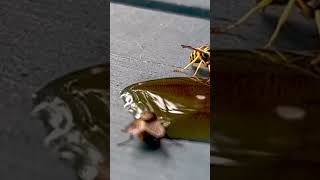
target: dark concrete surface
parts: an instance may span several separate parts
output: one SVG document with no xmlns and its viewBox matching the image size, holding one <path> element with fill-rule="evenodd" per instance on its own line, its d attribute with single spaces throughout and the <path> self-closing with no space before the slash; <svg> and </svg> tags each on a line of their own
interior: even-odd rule
<svg viewBox="0 0 320 180">
<path fill-rule="evenodd" d="M 172 72 L 177 68 L 186 65 L 190 51 L 181 48 L 180 44 L 188 44 L 194 46 L 198 46 L 209 43 L 209 31 L 210 23 L 208 18 L 202 18 L 191 14 L 175 13 L 180 11 L 178 10 L 170 12 L 161 10 L 162 6 L 157 9 L 139 7 L 114 1 L 111 4 L 110 24 L 111 28 L 110 40 L 111 38 L 111 79 L 110 86 L 111 101 L 110 106 L 111 116 L 110 143 L 111 158 L 110 171 L 112 180 L 139 180 L 143 179 L 164 180 L 194 180 L 199 179 L 204 180 L 209 179 L 209 144 L 184 141 L 181 141 L 183 147 L 172 145 L 167 141 L 164 142 L 165 153 L 161 151 L 147 151 L 139 148 L 139 142 L 136 140 L 125 146 L 117 147 L 117 143 L 124 141 L 128 138 L 128 134 L 123 134 L 120 130 L 133 120 L 133 116 L 123 108 L 124 102 L 119 98 L 119 94 L 122 89 L 134 83 L 159 78 L 178 76 L 185 76 L 185 74 Z M 184 7 L 206 8 L 209 13 L 210 0 L 190 1 L 171 1 L 167 0 L 162 2 L 168 2 L 173 4 L 178 9 L 180 4 Z"/>
<path fill-rule="evenodd" d="M 54 152 L 43 146 L 44 131 L 40 121 L 32 121 L 29 115 L 32 106 L 31 97 L 33 93 L 51 80 L 59 77 L 67 73 L 107 61 L 109 45 L 108 40 L 109 30 L 108 23 L 109 13 L 108 9 L 109 3 L 101 0 L 90 1 L 86 0 L 57 0 L 53 1 L 43 0 L 1 0 L 0 5 L 0 98 L 0 112 L 1 116 L 0 125 L 0 180 L 19 180 L 23 179 L 44 180 L 70 180 L 75 179 L 74 172 L 62 163 Z"/>
</svg>

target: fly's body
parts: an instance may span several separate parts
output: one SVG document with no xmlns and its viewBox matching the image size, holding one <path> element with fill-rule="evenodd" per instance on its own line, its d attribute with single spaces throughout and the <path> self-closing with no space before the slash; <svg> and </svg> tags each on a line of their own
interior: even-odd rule
<svg viewBox="0 0 320 180">
<path fill-rule="evenodd" d="M 146 111 L 142 113 L 139 119 L 136 119 L 132 122 L 124 129 L 122 131 L 130 134 L 130 138 L 127 140 L 118 145 L 122 145 L 128 142 L 133 139 L 134 136 L 139 137 L 140 141 L 146 144 L 151 148 L 158 148 L 160 145 L 160 140 L 165 137 L 166 133 L 165 128 L 162 124 L 160 120 L 158 119 L 154 113 Z"/>
</svg>

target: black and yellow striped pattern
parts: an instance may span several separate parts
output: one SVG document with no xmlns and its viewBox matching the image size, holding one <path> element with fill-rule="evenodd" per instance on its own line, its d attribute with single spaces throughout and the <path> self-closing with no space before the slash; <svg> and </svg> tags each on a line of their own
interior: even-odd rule
<svg viewBox="0 0 320 180">
<path fill-rule="evenodd" d="M 193 50 L 189 58 L 190 62 L 195 61 L 193 60 L 198 59 L 193 63 L 200 63 L 201 61 L 207 63 L 205 64 L 210 63 L 210 50 L 209 46 L 205 45 L 206 46 L 202 46 L 198 48 L 195 48 L 204 51 L 202 52 L 197 50 Z M 204 53 L 205 52 L 207 53 Z"/>
<path fill-rule="evenodd" d="M 201 66 L 202 65 L 206 66 L 210 73 L 210 60 L 211 58 L 210 53 L 211 51 L 209 46 L 207 45 L 202 46 L 198 48 L 193 48 L 192 46 L 182 45 L 180 45 L 184 48 L 187 48 L 193 50 L 189 58 L 189 64 L 184 67 L 181 71 L 186 69 L 190 66 L 196 63 L 198 63 L 197 69 L 193 75 L 193 77 L 195 77 L 198 71 Z"/>
</svg>

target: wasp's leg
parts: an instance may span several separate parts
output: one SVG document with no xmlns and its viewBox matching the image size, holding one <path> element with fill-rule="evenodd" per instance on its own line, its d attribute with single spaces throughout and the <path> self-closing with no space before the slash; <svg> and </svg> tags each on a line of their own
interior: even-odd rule
<svg viewBox="0 0 320 180">
<path fill-rule="evenodd" d="M 272 44 L 278 35 L 282 27 L 285 23 L 287 20 L 292 9 L 294 5 L 296 0 L 289 0 L 289 1 L 286 6 L 283 12 L 278 21 L 276 28 L 268 42 L 265 46 L 265 48 L 267 48 L 271 47 Z"/>
<path fill-rule="evenodd" d="M 210 84 L 210 63 L 208 66 L 209 73 L 209 77 L 207 81 L 208 84 Z"/>
<path fill-rule="evenodd" d="M 304 0 L 296 0 L 296 3 L 298 7 L 301 11 L 301 14 L 305 17 L 309 17 L 309 18 L 313 16 L 313 9 L 304 2 Z"/>
<path fill-rule="evenodd" d="M 224 28 L 220 29 L 218 28 L 212 30 L 217 33 L 226 32 L 238 26 L 248 19 L 249 17 L 253 15 L 259 11 L 264 9 L 274 1 L 272 0 L 262 0 L 254 7 L 248 12 L 237 21 L 235 23 L 228 26 Z"/>
<path fill-rule="evenodd" d="M 195 60 L 193 60 L 187 65 L 183 68 L 178 70 L 178 69 L 173 72 L 181 72 L 186 69 L 191 65 L 195 63 L 199 58 L 199 54 L 196 58 L 193 59 Z"/>
<path fill-rule="evenodd" d="M 320 10 L 316 10 L 315 13 L 315 20 L 317 28 L 319 35 L 320 37 Z M 320 53 L 316 58 L 311 61 L 311 64 L 314 65 L 318 65 L 320 62 Z"/>
<path fill-rule="evenodd" d="M 194 74 L 193 73 L 193 77 L 195 77 L 197 73 L 200 68 L 203 61 L 201 60 L 198 66 L 197 67 L 197 68 Z"/>
<path fill-rule="evenodd" d="M 122 146 L 127 144 L 134 139 L 134 136 L 132 135 L 130 135 L 128 139 L 122 142 L 117 144 L 118 146 Z"/>
<path fill-rule="evenodd" d="M 319 36 L 320 36 L 320 10 L 316 10 L 315 13 L 315 21 L 317 28 Z"/>
</svg>

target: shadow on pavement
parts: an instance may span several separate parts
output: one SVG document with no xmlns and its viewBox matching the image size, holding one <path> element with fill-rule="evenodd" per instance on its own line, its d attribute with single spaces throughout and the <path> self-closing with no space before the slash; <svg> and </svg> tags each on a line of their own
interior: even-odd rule
<svg viewBox="0 0 320 180">
<path fill-rule="evenodd" d="M 128 5 L 147 9 L 151 9 L 153 10 L 167 12 L 186 16 L 195 17 L 209 20 L 210 18 L 209 13 L 210 15 L 210 8 L 206 9 L 198 7 L 193 7 L 181 5 L 165 2 L 155 1 L 135 0 L 111 0 L 111 2 L 115 3 Z"/>
</svg>

